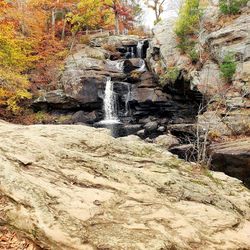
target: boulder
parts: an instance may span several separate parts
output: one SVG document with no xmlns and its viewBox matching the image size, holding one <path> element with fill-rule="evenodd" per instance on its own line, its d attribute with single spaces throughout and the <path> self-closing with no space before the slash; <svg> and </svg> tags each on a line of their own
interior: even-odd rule
<svg viewBox="0 0 250 250">
<path fill-rule="evenodd" d="M 127 124 L 129 125 L 125 125 L 124 128 L 126 131 L 128 135 L 135 134 L 139 131 L 141 130 L 142 126 L 139 124 Z"/>
<path fill-rule="evenodd" d="M 137 86 L 133 85 L 130 97 L 130 101 L 135 101 L 139 103 L 148 102 L 146 101 L 153 102 L 166 102 L 169 100 L 169 96 L 165 93 L 161 92 L 163 91 L 159 89 L 149 88 L 137 88 Z"/>
<path fill-rule="evenodd" d="M 0 206 L 1 214 L 0 223 L 16 230 L 35 242 L 42 249 L 80 250 L 91 249 L 146 249 L 150 250 L 171 249 L 249 249 L 250 209 L 250 192 L 237 180 L 220 173 L 197 171 L 198 166 L 184 162 L 162 148 L 133 139 L 122 138 L 116 139 L 112 138 L 106 129 L 97 129 L 85 126 L 76 125 L 72 126 L 51 125 L 22 126 L 0 123 L 0 133 L 5 135 L 0 139 Z"/>
<path fill-rule="evenodd" d="M 145 132 L 147 133 L 151 133 L 157 130 L 158 126 L 158 122 L 156 121 L 152 121 L 147 123 L 144 125 Z"/>
<path fill-rule="evenodd" d="M 78 107 L 80 107 L 80 105 L 79 101 L 69 96 L 61 89 L 57 89 L 57 90 L 47 92 L 41 91 L 38 98 L 34 100 L 32 106 L 36 109 L 51 109 L 49 108 L 56 109 L 72 109 Z"/>
<path fill-rule="evenodd" d="M 88 123 L 92 124 L 98 120 L 98 117 L 95 111 L 90 112 L 88 113 L 83 111 L 79 111 L 77 112 L 73 115 L 71 119 L 73 123 L 77 124 L 78 123 Z"/>
<path fill-rule="evenodd" d="M 100 98 L 100 93 L 105 87 L 106 78 L 104 77 L 86 77 L 82 76 L 79 80 L 80 81 L 74 81 L 74 79 L 68 79 L 68 81 L 63 85 L 65 94 L 69 96 L 73 99 L 81 103 L 81 106 L 88 107 L 92 107 L 94 108 L 99 106 L 102 105 L 102 101 Z"/>
<path fill-rule="evenodd" d="M 237 177 L 242 180 L 250 187 L 250 139 L 242 139 L 240 140 L 231 141 L 223 143 L 217 143 L 210 146 L 209 151 L 212 160 L 211 162 L 213 170 L 222 171 L 231 176 Z"/>
<path fill-rule="evenodd" d="M 164 148 L 168 149 L 174 146 L 179 145 L 179 141 L 178 141 L 177 137 L 174 136 L 170 134 L 165 134 L 167 135 L 161 135 L 156 138 L 155 138 L 154 142 L 159 145 L 164 147 Z"/>
</svg>

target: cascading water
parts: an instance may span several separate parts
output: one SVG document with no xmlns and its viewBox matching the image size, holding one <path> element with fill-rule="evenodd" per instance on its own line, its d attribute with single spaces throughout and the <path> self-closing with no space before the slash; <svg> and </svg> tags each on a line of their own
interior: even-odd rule
<svg viewBox="0 0 250 250">
<path fill-rule="evenodd" d="M 138 41 L 137 48 L 137 57 L 139 58 L 143 58 L 143 49 L 144 41 Z"/>
<path fill-rule="evenodd" d="M 117 111 L 116 98 L 115 94 L 113 90 L 113 81 L 112 83 L 110 76 L 107 80 L 105 90 L 104 101 L 104 105 L 105 119 L 99 123 L 107 124 L 111 124 L 120 123 L 120 122 L 117 115 Z"/>
</svg>

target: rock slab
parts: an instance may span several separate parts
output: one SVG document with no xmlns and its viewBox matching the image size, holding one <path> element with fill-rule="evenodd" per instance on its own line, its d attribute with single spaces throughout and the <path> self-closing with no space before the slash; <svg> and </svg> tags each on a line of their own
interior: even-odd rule
<svg viewBox="0 0 250 250">
<path fill-rule="evenodd" d="M 237 180 L 220 173 L 215 173 L 201 170 L 193 164 L 188 164 L 156 145 L 128 138 L 113 139 L 106 129 L 97 129 L 80 125 L 72 126 L 61 125 L 55 126 L 49 125 L 23 126 L 0 123 L 0 205 L 0 225 L 5 225 L 13 227 L 24 234 L 42 248 L 49 249 L 81 250 L 92 249 L 147 249 L 151 250 L 170 249 L 250 249 L 250 192 Z"/>
</svg>

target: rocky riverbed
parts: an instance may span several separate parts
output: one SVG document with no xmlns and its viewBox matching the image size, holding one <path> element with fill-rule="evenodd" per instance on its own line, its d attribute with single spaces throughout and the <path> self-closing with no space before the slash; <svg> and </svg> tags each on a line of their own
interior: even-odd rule
<svg viewBox="0 0 250 250">
<path fill-rule="evenodd" d="M 47 249 L 158 249 L 250 249 L 250 192 L 236 179 L 229 177 L 222 173 L 203 170 L 195 164 L 186 163 L 157 145 L 146 143 L 133 136 L 115 139 L 109 135 L 109 131 L 105 129 L 97 129 L 80 125 L 44 125 L 22 126 L 0 122 L 0 131 L 2 138 L 0 142 L 0 194 L 1 198 L 0 215 L 0 223 L 13 228 L 34 241 L 38 246 Z"/>
</svg>

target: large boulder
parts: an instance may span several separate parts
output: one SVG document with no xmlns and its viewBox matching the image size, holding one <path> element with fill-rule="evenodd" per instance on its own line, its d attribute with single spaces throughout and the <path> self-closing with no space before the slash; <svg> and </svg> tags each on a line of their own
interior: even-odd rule
<svg viewBox="0 0 250 250">
<path fill-rule="evenodd" d="M 212 168 L 218 171 L 222 171 L 229 175 L 236 177 L 242 180 L 250 187 L 250 139 L 242 139 L 240 140 L 232 141 L 223 143 L 219 143 L 211 145 L 209 149 L 212 161 Z"/>
<path fill-rule="evenodd" d="M 197 171 L 197 167 L 181 161 L 168 152 L 157 147 L 134 139 L 113 139 L 106 130 L 80 126 L 32 126 L 28 127 L 1 123 L 0 132 L 5 135 L 0 142 L 0 182 L 1 212 L 0 223 L 7 225 L 21 232 L 41 247 L 48 249 L 136 249 L 140 248 L 154 250 L 159 250 L 164 248 L 187 249 L 197 248 L 230 249 L 246 249 L 250 247 L 249 237 L 250 215 L 250 192 L 237 180 L 218 173 Z"/>
<path fill-rule="evenodd" d="M 36 109 L 51 109 L 49 108 L 56 109 L 72 109 L 78 107 L 80 107 L 80 103 L 69 95 L 68 97 L 62 89 L 57 89 L 59 90 L 50 91 L 48 92 L 42 91 L 39 93 L 39 97 L 33 102 L 33 107 Z"/>
<path fill-rule="evenodd" d="M 220 173 L 198 170 L 198 166 L 186 163 L 180 160 L 161 148 L 131 138 L 113 139 L 105 129 L 96 129 L 84 126 L 23 126 L 0 123 L 0 133 L 6 135 L 1 138 L 0 145 L 0 224 L 9 226 L 31 239 L 43 249 L 79 250 L 92 249 L 146 249 L 150 250 L 171 249 L 250 249 L 249 233 L 250 229 L 250 192 L 237 180 Z"/>
<path fill-rule="evenodd" d="M 179 140 L 174 136 L 170 134 L 164 134 L 166 135 L 161 135 L 156 138 L 155 138 L 154 142 L 159 145 L 167 149 L 171 148 L 171 147 L 179 145 Z"/>
</svg>

